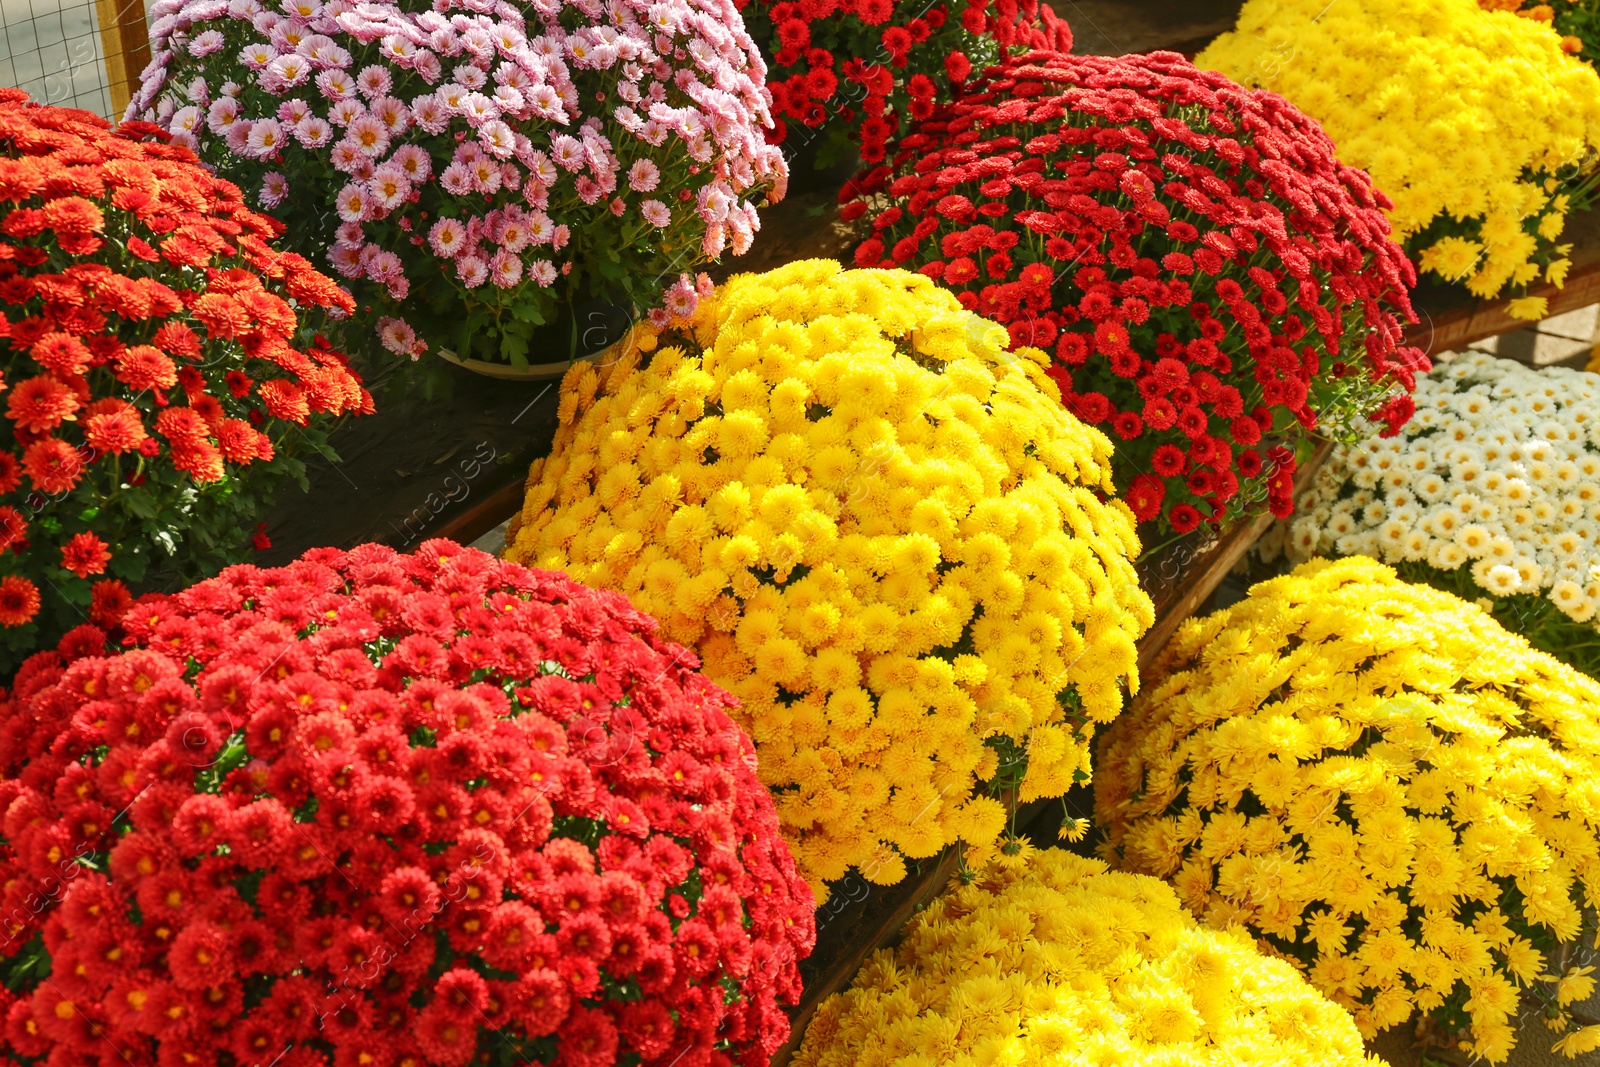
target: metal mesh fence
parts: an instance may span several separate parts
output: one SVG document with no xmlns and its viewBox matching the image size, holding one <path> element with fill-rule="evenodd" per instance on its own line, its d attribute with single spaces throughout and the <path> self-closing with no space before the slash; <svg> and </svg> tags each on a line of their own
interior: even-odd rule
<svg viewBox="0 0 1600 1067">
<path fill-rule="evenodd" d="M 0 86 L 22 88 L 38 102 L 82 108 L 113 120 L 120 118 L 149 56 L 144 0 L 0 0 Z"/>
</svg>

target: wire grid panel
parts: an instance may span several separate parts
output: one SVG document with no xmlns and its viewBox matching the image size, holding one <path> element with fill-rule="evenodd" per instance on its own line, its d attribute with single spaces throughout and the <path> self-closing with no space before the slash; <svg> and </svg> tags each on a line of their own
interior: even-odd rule
<svg viewBox="0 0 1600 1067">
<path fill-rule="evenodd" d="M 143 0 L 0 0 L 0 86 L 22 88 L 37 102 L 82 108 L 112 120 L 119 119 L 141 72 L 150 59 Z"/>
</svg>

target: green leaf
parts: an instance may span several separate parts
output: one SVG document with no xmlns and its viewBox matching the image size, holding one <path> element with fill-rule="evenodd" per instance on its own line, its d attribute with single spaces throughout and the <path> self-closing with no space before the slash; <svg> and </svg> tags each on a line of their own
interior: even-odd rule
<svg viewBox="0 0 1600 1067">
<path fill-rule="evenodd" d="M 141 551 L 115 551 L 108 568 L 111 575 L 130 583 L 136 583 L 142 580 L 148 568 L 148 561 Z"/>
<path fill-rule="evenodd" d="M 231 736 L 211 765 L 203 768 L 197 773 L 196 788 L 198 792 L 219 793 L 222 780 L 230 772 L 243 764 L 249 757 L 243 733 L 238 733 Z"/>
<path fill-rule="evenodd" d="M 529 364 L 527 358 L 527 343 L 518 341 L 508 335 L 502 338 L 501 349 L 502 356 L 515 368 L 519 370 L 525 369 Z"/>
</svg>

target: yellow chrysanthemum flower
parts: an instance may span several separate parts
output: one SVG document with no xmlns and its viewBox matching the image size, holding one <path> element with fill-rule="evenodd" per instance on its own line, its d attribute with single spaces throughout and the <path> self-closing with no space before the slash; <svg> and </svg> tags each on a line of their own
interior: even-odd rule
<svg viewBox="0 0 1600 1067">
<path fill-rule="evenodd" d="M 855 1067 L 859 1064 L 1121 1064 L 1138 1067 L 1190 1064 L 1315 1064 L 1319 1067 L 1383 1067 L 1366 1053 L 1348 1014 L 1316 992 L 1291 965 L 1263 955 L 1242 931 L 1208 931 L 1185 912 L 1169 887 L 1150 877 L 1107 872 L 1104 864 L 1057 850 L 1026 849 L 984 870 L 972 884 L 949 889 L 911 921 L 897 950 L 880 950 L 867 960 L 848 991 L 828 998 L 819 1007 L 793 1060 L 795 1067 Z"/>
<path fill-rule="evenodd" d="M 736 695 L 801 871 L 818 891 L 853 868 L 885 884 L 904 877 L 904 857 L 927 857 L 960 840 L 980 863 L 1005 827 L 1005 807 L 990 799 L 1014 789 L 1021 800 L 1060 795 L 1087 776 L 1092 727 L 1113 718 L 1136 683 L 1136 641 L 1154 614 L 1129 561 L 1139 552 L 1131 511 L 1111 496 L 1109 440 L 1065 411 L 1036 350 L 1007 353 L 1008 335 L 922 276 L 902 271 L 847 271 L 831 261 L 804 261 L 761 275 L 734 277 L 683 321 L 605 369 L 578 363 L 563 382 L 562 421 L 549 458 L 533 464 L 525 506 L 508 534 L 509 558 L 567 571 L 582 582 L 623 591 L 674 640 L 699 649 L 706 672 Z"/>
<path fill-rule="evenodd" d="M 1471 0 L 1251 0 L 1240 11 L 1236 29 L 1216 39 L 1195 61 L 1245 84 L 1280 92 L 1321 124 L 1337 145 L 1341 162 L 1367 170 L 1393 204 L 1386 210 L 1396 234 L 1425 270 L 1489 299 L 1510 287 L 1515 295 L 1541 276 L 1559 287 L 1566 276 L 1555 241 L 1564 228 L 1569 196 L 1556 190 L 1588 189 L 1600 140 L 1600 75 L 1572 54 L 1548 23 L 1484 9 Z M 1512 315 L 1541 318 L 1544 302 L 1526 299 L 1513 303 Z"/>
<path fill-rule="evenodd" d="M 1126 869 L 1172 879 L 1190 910 L 1216 924 L 1242 924 L 1305 968 L 1314 985 L 1349 1010 L 1365 1036 L 1407 1021 L 1414 1009 L 1468 1013 L 1472 1048 L 1490 1062 L 1502 1062 L 1515 1043 L 1514 1022 L 1531 996 L 1551 1021 L 1594 987 L 1584 967 L 1546 974 L 1541 949 L 1592 944 L 1600 878 L 1600 685 L 1504 630 L 1480 609 L 1448 593 L 1400 581 L 1393 570 L 1366 557 L 1308 561 L 1286 577 L 1259 583 L 1239 605 L 1183 624 L 1156 666 L 1157 679 L 1104 736 L 1095 778 L 1097 819 L 1108 828 L 1108 854 Z M 1315 743 L 1289 760 L 1282 758 L 1289 723 L 1299 723 Z M 1287 773 L 1292 784 L 1261 788 Z"/>
</svg>

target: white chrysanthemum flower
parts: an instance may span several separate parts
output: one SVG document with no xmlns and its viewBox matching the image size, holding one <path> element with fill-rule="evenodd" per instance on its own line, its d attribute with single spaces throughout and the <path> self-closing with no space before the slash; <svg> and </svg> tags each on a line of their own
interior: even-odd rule
<svg viewBox="0 0 1600 1067">
<path fill-rule="evenodd" d="M 1280 549 L 1296 560 L 1320 554 L 1369 554 L 1389 562 L 1421 563 L 1444 572 L 1462 569 L 1483 592 L 1497 598 L 1515 593 L 1541 595 L 1570 619 L 1587 622 L 1600 613 L 1600 376 L 1557 368 L 1538 370 L 1482 353 L 1464 352 L 1418 381 L 1415 398 L 1419 414 L 1396 436 L 1338 448 L 1304 495 L 1291 531 L 1264 543 L 1267 556 Z"/>
<path fill-rule="evenodd" d="M 1290 535 L 1290 542 L 1293 549 L 1297 550 L 1296 554 L 1304 554 L 1308 555 L 1314 552 L 1319 536 L 1317 526 L 1309 519 L 1298 520 L 1291 528 Z"/>
<path fill-rule="evenodd" d="M 1444 498 L 1447 484 L 1441 475 L 1430 471 L 1414 481 L 1413 486 L 1418 496 L 1430 503 L 1434 503 Z"/>
<path fill-rule="evenodd" d="M 1580 622 L 1587 622 L 1593 620 L 1600 607 L 1600 597 L 1592 596 L 1586 591 L 1584 596 L 1576 603 L 1572 609 L 1566 612 L 1573 620 Z"/>
<path fill-rule="evenodd" d="M 1455 533 L 1454 542 L 1473 558 L 1481 558 L 1488 551 L 1491 538 L 1488 528 L 1475 523 L 1462 526 Z"/>
<path fill-rule="evenodd" d="M 1522 585 L 1521 576 L 1515 568 L 1502 564 L 1496 564 L 1488 568 L 1486 573 L 1487 577 L 1486 585 L 1490 591 L 1502 596 L 1511 594 L 1518 591 Z"/>
</svg>

